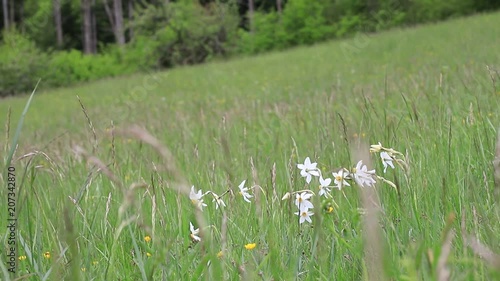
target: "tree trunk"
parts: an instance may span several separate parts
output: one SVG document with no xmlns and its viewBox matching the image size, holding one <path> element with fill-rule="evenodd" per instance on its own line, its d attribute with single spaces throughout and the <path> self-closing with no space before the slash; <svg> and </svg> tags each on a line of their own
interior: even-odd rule
<svg viewBox="0 0 500 281">
<path fill-rule="evenodd" d="M 83 25 L 83 50 L 85 54 L 90 54 L 94 53 L 93 42 L 92 29 L 92 15 L 91 0 L 81 0 L 82 7 Z"/>
<path fill-rule="evenodd" d="M 8 0 L 2 0 L 2 6 L 4 22 L 4 29 L 8 29 L 9 27 L 9 15 L 8 4 Z"/>
<path fill-rule="evenodd" d="M 123 17 L 122 0 L 114 0 L 113 5 L 114 12 L 115 30 L 114 30 L 116 41 L 119 46 L 121 46 L 125 44 L 124 25 L 123 21 Z"/>
<path fill-rule="evenodd" d="M 92 28 L 91 27 L 92 37 L 92 44 L 91 42 L 92 47 L 92 51 L 93 53 L 97 53 L 97 41 L 98 43 L 97 36 L 97 32 L 96 15 L 93 8 L 94 7 L 96 6 L 96 0 L 92 0 L 91 20 L 91 24 Z"/>
<path fill-rule="evenodd" d="M 278 14 L 280 14 L 281 16 L 282 10 L 282 0 L 276 0 L 276 5 Z"/>
<path fill-rule="evenodd" d="M 128 0 L 128 20 L 129 24 L 128 28 L 129 32 L 129 40 L 132 40 L 133 36 L 133 29 L 131 25 L 132 21 L 133 21 L 134 11 L 134 5 L 133 0 Z"/>
<path fill-rule="evenodd" d="M 19 11 L 19 20 L 18 18 L 19 23 L 18 26 L 20 27 L 21 33 L 23 33 L 25 32 L 24 17 L 24 0 L 20 0 Z"/>
<path fill-rule="evenodd" d="M 61 9 L 61 5 L 60 0 L 53 0 L 53 9 L 54 17 L 56 32 L 57 46 L 59 49 L 62 48 L 63 44 L 63 31 L 62 26 Z"/>
<path fill-rule="evenodd" d="M 14 3 L 16 3 L 12 0 L 10 0 L 10 6 L 9 4 L 10 10 L 10 22 L 12 25 L 15 21 L 15 10 Z"/>
<path fill-rule="evenodd" d="M 113 12 L 111 9 L 107 1 L 108 0 L 103 0 L 105 10 L 112 28 L 113 33 L 116 41 L 118 45 L 124 45 L 125 41 L 123 23 L 123 19 L 122 0 L 113 0 Z"/>
<path fill-rule="evenodd" d="M 248 11 L 249 23 L 250 31 L 253 32 L 253 24 L 254 6 L 254 0 L 248 0 Z"/>
</svg>

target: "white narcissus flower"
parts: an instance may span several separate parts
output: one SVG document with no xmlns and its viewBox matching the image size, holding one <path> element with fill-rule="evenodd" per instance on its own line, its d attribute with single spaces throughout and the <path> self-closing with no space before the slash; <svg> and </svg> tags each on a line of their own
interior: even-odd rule
<svg viewBox="0 0 500 281">
<path fill-rule="evenodd" d="M 315 214 L 314 213 L 310 211 L 309 212 L 309 208 L 301 207 L 299 212 L 294 213 L 297 215 L 299 215 L 299 223 L 301 224 L 305 222 L 306 221 L 310 223 L 312 223 L 311 216 Z"/>
<path fill-rule="evenodd" d="M 223 208 L 221 207 L 226 207 L 226 206 L 225 202 L 221 199 L 221 197 L 216 194 L 212 192 L 211 192 L 214 197 L 215 198 L 211 201 L 216 203 L 216 209 L 218 209 L 219 207 Z"/>
<path fill-rule="evenodd" d="M 372 170 L 368 171 L 367 166 L 362 163 L 361 159 L 357 164 L 352 174 L 356 183 L 360 186 L 363 187 L 369 187 L 373 186 L 376 182 L 374 178 L 373 177 L 375 174 L 375 170 Z"/>
<path fill-rule="evenodd" d="M 195 190 L 194 186 L 192 186 L 189 197 L 193 204 L 197 207 L 202 211 L 204 206 L 205 207 L 207 206 L 203 201 L 202 197 L 203 197 L 202 191 L 200 189 L 197 193 Z"/>
<path fill-rule="evenodd" d="M 297 164 L 297 167 L 301 170 L 300 172 L 301 176 L 306 178 L 306 182 L 309 184 L 311 182 L 312 176 L 316 177 L 320 176 L 320 173 L 316 166 L 317 166 L 317 163 L 311 163 L 310 159 L 311 158 L 307 157 L 304 162 L 303 164 Z"/>
<path fill-rule="evenodd" d="M 291 194 L 292 193 L 289 192 L 285 193 L 285 194 L 282 198 L 282 200 L 286 200 L 290 198 Z"/>
<path fill-rule="evenodd" d="M 330 178 L 324 179 L 320 176 L 319 183 L 320 181 L 320 185 L 319 187 L 320 191 L 318 193 L 319 197 L 320 196 L 326 195 L 326 194 L 331 192 L 331 190 L 329 187 L 332 181 Z"/>
<path fill-rule="evenodd" d="M 393 163 L 393 158 L 386 152 L 384 151 L 380 153 L 380 157 L 381 157 L 384 168 L 384 172 L 385 174 L 388 166 L 389 166 L 394 169 L 395 167 Z"/>
<path fill-rule="evenodd" d="M 201 238 L 199 236 L 199 232 L 200 232 L 199 228 L 195 229 L 192 223 L 190 221 L 190 232 L 191 232 L 190 236 L 192 240 L 197 241 L 201 241 Z"/>
<path fill-rule="evenodd" d="M 239 186 L 240 191 L 239 192 L 243 197 L 244 200 L 249 203 L 252 201 L 248 200 L 253 197 L 253 196 L 248 193 L 249 189 L 250 188 L 244 187 L 246 180 L 244 180 Z"/>
<path fill-rule="evenodd" d="M 370 148 L 370 152 L 377 152 L 381 151 L 383 147 L 379 141 L 377 145 L 371 145 Z"/>
<path fill-rule="evenodd" d="M 341 169 L 340 169 L 338 173 L 333 172 L 332 174 L 334 178 L 334 183 L 339 190 L 341 190 L 343 186 L 350 186 L 350 184 L 346 181 L 345 180 L 345 176 L 349 175 L 348 174 L 348 172 L 343 168 Z"/>
<path fill-rule="evenodd" d="M 295 204 L 299 209 L 304 208 L 311 209 L 314 207 L 312 203 L 308 200 L 312 197 L 312 194 L 305 192 L 300 193 L 302 194 L 297 193 L 296 196 Z"/>
</svg>

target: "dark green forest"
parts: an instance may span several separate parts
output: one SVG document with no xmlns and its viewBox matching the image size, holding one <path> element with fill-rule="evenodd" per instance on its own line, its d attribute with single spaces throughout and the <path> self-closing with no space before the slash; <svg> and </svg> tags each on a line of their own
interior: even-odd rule
<svg viewBox="0 0 500 281">
<path fill-rule="evenodd" d="M 494 0 L 412 0 L 237 0 L 16 0 L 1 0 L 0 81 L 0 97 L 22 93 L 32 89 L 37 80 L 41 78 L 45 87 L 58 87 L 101 78 L 200 63 L 240 55 L 248 55 L 302 45 L 307 45 L 327 40 L 352 36 L 360 32 L 372 32 L 430 22 L 500 9 L 500 1 Z"/>
</svg>

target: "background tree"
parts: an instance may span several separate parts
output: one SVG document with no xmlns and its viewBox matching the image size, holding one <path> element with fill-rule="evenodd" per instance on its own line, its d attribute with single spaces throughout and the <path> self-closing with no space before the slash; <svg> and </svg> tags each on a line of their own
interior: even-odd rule
<svg viewBox="0 0 500 281">
<path fill-rule="evenodd" d="M 55 28 L 56 32 L 57 46 L 59 49 L 63 47 L 63 30 L 62 26 L 61 9 L 61 5 L 60 0 L 53 0 L 53 6 L 54 20 Z"/>
<path fill-rule="evenodd" d="M 112 28 L 115 39 L 117 44 L 121 46 L 125 45 L 125 35 L 124 30 L 123 13 L 122 0 L 113 0 L 113 5 L 112 10 L 107 0 L 103 0 L 105 10 L 109 21 Z"/>
<path fill-rule="evenodd" d="M 81 0 L 82 2 L 83 27 L 83 52 L 86 54 L 92 54 L 96 53 L 97 46 L 96 46 L 94 38 L 95 34 L 95 26 L 93 23 L 93 17 L 92 4 L 91 0 Z"/>
<path fill-rule="evenodd" d="M 4 18 L 4 28 L 7 29 L 9 28 L 9 13 L 8 4 L 8 0 L 2 0 L 3 20 Z"/>
</svg>

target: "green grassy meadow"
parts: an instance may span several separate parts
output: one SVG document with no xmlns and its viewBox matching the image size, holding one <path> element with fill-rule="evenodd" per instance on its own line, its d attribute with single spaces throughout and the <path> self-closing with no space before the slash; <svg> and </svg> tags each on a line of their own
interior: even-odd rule
<svg viewBox="0 0 500 281">
<path fill-rule="evenodd" d="M 493 164 L 500 113 L 500 12 L 377 34 L 363 34 L 350 39 L 228 61 L 105 80 L 64 89 L 44 89 L 42 81 L 27 114 L 12 165 L 16 168 L 18 257 L 17 276 L 24 280 L 439 280 L 445 263 L 452 280 L 495 280 L 500 278 L 500 266 L 492 266 L 465 244 L 463 237 L 472 234 L 495 253 L 500 253 L 500 196 L 495 189 Z M 380 143 L 406 154 L 408 172 L 397 166 L 384 174 L 379 155 L 372 154 L 371 166 L 382 176 L 397 185 L 396 189 L 379 180 L 375 188 L 376 208 L 368 209 L 361 198 L 362 188 L 355 186 L 331 190 L 332 201 L 313 196 L 313 223 L 299 224 L 293 200 L 281 200 L 285 193 L 306 189 L 319 190 L 317 178 L 307 185 L 296 166 L 309 156 L 328 178 L 341 167 L 352 168 L 358 160 L 356 151 L 368 152 L 371 144 Z M 17 124 L 29 96 L 0 100 L 1 147 L 6 160 Z M 211 194 L 205 195 L 203 212 L 196 210 L 188 196 L 191 187 L 224 195 L 225 208 L 216 209 Z M 4 172 L 0 191 L 2 227 L 7 222 L 7 179 Z M 15 280 L 6 270 L 7 231 L 2 231 L 1 280 Z M 238 186 L 244 179 L 249 187 L 253 186 L 251 204 L 238 195 Z M 379 211 L 376 226 L 379 236 L 364 227 L 372 211 Z M 200 243 L 190 238 L 190 222 L 202 231 Z M 449 256 L 443 254 L 449 247 L 446 235 L 454 231 Z M 373 245 L 381 246 L 377 252 L 367 253 Z M 464 215 L 466 235 L 460 225 Z M 244 247 L 256 243 L 251 251 Z"/>
</svg>

